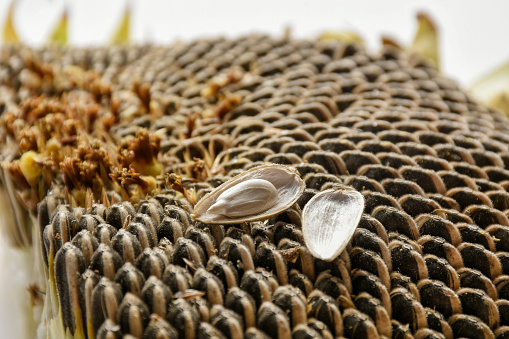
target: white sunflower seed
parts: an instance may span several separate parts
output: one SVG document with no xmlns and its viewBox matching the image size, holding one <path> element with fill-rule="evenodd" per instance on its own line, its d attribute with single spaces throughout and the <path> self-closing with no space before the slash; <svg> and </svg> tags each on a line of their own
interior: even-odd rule
<svg viewBox="0 0 509 339">
<path fill-rule="evenodd" d="M 240 217 L 257 213 L 264 211 L 271 207 L 276 203 L 278 194 L 276 189 L 273 184 L 266 180 L 262 179 L 250 179 L 231 187 L 220 195 L 217 200 L 206 212 L 223 215 L 229 217 Z M 233 200 L 236 204 L 231 204 Z"/>
<path fill-rule="evenodd" d="M 192 216 L 199 221 L 210 224 L 228 224 L 267 219 L 284 211 L 294 204 L 305 188 L 305 184 L 293 167 L 273 164 L 256 167 L 233 178 L 206 195 L 196 204 Z"/>
</svg>

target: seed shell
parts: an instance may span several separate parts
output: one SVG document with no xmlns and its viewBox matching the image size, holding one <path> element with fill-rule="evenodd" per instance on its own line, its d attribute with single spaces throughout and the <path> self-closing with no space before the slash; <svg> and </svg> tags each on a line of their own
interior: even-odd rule
<svg viewBox="0 0 509 339">
<path fill-rule="evenodd" d="M 364 209 L 364 198 L 360 193 L 351 189 L 339 188 L 336 188 L 323 191 L 311 198 L 304 208 L 302 220 L 302 230 L 305 243 L 312 255 L 319 259 L 327 261 L 333 261 L 341 253 L 348 243 L 353 235 L 358 225 Z"/>
</svg>

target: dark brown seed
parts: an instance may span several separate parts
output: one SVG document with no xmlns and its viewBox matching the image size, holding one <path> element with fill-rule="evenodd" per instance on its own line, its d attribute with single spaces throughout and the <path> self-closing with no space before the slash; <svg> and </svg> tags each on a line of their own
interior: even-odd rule
<svg viewBox="0 0 509 339">
<path fill-rule="evenodd" d="M 314 258 L 306 247 L 303 246 L 299 243 L 288 239 L 284 239 L 279 242 L 278 247 L 281 254 L 286 261 L 287 266 L 290 271 L 294 269 L 303 274 L 306 275 L 309 280 L 314 281 L 316 276 L 315 271 Z M 289 280 L 290 278 L 290 273 L 288 276 L 288 282 L 291 284 Z"/>
<path fill-rule="evenodd" d="M 90 270 L 86 270 L 80 277 L 78 284 L 79 292 L 79 298 L 80 306 L 82 313 L 82 321 L 84 329 L 84 333 L 88 336 L 88 333 L 94 333 L 94 330 L 92 322 L 92 292 L 94 288 L 100 280 L 100 276 L 94 272 Z"/>
<path fill-rule="evenodd" d="M 186 263 L 184 260 L 184 258 L 195 265 L 205 265 L 205 255 L 201 247 L 192 240 L 181 237 L 177 241 L 174 246 L 173 255 L 173 263 L 182 267 L 186 267 Z"/>
<path fill-rule="evenodd" d="M 458 274 L 454 268 L 444 259 L 429 254 L 424 256 L 428 272 L 429 279 L 438 280 L 443 282 L 447 286 L 453 290 L 458 290 L 460 286 L 460 282 Z"/>
<path fill-rule="evenodd" d="M 76 234 L 72 240 L 72 244 L 82 251 L 82 253 L 85 260 L 85 264 L 87 267 L 90 265 L 90 261 L 93 254 L 96 250 L 99 245 L 97 239 L 93 236 L 91 232 L 87 230 L 82 230 Z"/>
<path fill-rule="evenodd" d="M 369 316 L 374 323 L 379 334 L 389 337 L 392 335 L 392 331 L 390 321 L 391 319 L 389 315 L 381 302 L 367 293 L 363 292 L 355 298 L 354 303 L 356 309 L 365 314 Z M 347 325 L 345 325 L 346 330 Z"/>
<path fill-rule="evenodd" d="M 405 195 L 419 195 L 424 196 L 425 194 L 424 190 L 416 183 L 412 181 L 404 179 L 384 179 L 381 183 L 386 193 L 394 197 L 400 198 Z"/>
<path fill-rule="evenodd" d="M 196 338 L 199 339 L 207 339 L 211 338 L 226 339 L 227 337 L 220 331 L 216 328 L 210 324 L 202 321 L 199 326 L 196 334 Z"/>
<path fill-rule="evenodd" d="M 176 205 L 168 205 L 164 207 L 164 211 L 165 217 L 167 217 L 178 220 L 185 228 L 189 227 L 190 223 L 191 222 L 189 213 L 182 207 L 180 207 Z"/>
<path fill-rule="evenodd" d="M 51 223 L 52 227 L 52 240 L 54 248 L 56 253 L 60 248 L 64 244 L 72 239 L 71 235 L 73 229 L 76 229 L 77 222 L 68 205 L 59 205 L 55 211 L 53 215 Z"/>
<path fill-rule="evenodd" d="M 497 304 L 498 311 L 500 318 L 500 322 L 501 326 L 507 326 L 509 321 L 509 301 L 505 299 L 500 299 L 495 301 L 496 306 Z"/>
<path fill-rule="evenodd" d="M 461 302 L 463 313 L 473 315 L 479 318 L 491 328 L 495 328 L 499 326 L 500 320 L 497 307 L 494 301 L 482 291 L 469 288 L 463 288 L 457 291 L 457 294 Z"/>
<path fill-rule="evenodd" d="M 321 321 L 318 320 L 314 318 L 309 318 L 308 321 L 308 326 L 312 329 L 319 333 L 319 335 L 325 339 L 332 339 L 333 337 L 332 333 L 329 330 L 327 325 Z"/>
<path fill-rule="evenodd" d="M 143 336 L 144 339 L 177 339 L 178 335 L 177 331 L 165 320 L 161 317 L 156 314 L 151 314 L 149 322 L 144 331 Z"/>
<path fill-rule="evenodd" d="M 124 294 L 128 293 L 128 292 L 136 295 L 141 297 L 141 291 L 145 283 L 145 278 L 142 272 L 138 269 L 130 262 L 127 262 L 116 272 L 114 281 L 120 285 Z"/>
<path fill-rule="evenodd" d="M 257 327 L 261 330 L 266 333 L 270 333 L 271 337 L 276 338 L 290 338 L 291 334 L 291 329 L 287 315 L 277 306 L 270 302 L 264 302 L 259 308 L 257 314 Z"/>
<path fill-rule="evenodd" d="M 150 320 L 150 313 L 148 308 L 143 301 L 133 294 L 127 293 L 124 297 L 118 308 L 117 315 L 117 321 L 120 325 L 123 333 L 128 333 L 138 338 L 142 337 L 145 330 Z"/>
<path fill-rule="evenodd" d="M 69 243 L 65 243 L 60 249 L 55 256 L 55 279 L 57 287 L 59 304 L 62 311 L 62 318 L 65 329 L 70 331 L 73 335 L 77 329 L 79 331 L 78 324 L 81 311 L 79 301 L 79 289 L 78 287 L 80 275 L 85 271 L 86 266 L 84 257 L 81 251 L 75 246 Z"/>
<path fill-rule="evenodd" d="M 105 215 L 105 222 L 115 227 L 117 230 L 123 227 L 126 220 L 129 215 L 134 216 L 134 208 L 130 205 L 123 203 L 121 204 L 116 204 L 107 209 Z"/>
<path fill-rule="evenodd" d="M 150 276 L 146 281 L 141 292 L 141 298 L 146 304 L 151 312 L 156 314 L 163 318 L 165 318 L 168 305 L 170 304 L 172 297 L 172 291 L 160 280 L 154 276 Z"/>
<path fill-rule="evenodd" d="M 92 256 L 90 260 L 90 269 L 97 272 L 101 275 L 106 277 L 111 280 L 113 280 L 117 271 L 122 265 L 122 259 L 119 254 L 106 244 L 100 244 Z"/>
<path fill-rule="evenodd" d="M 117 324 L 117 314 L 118 308 L 123 296 L 122 292 L 119 286 L 106 278 L 104 276 L 95 287 L 92 292 L 91 312 L 92 316 L 91 321 L 93 325 L 94 333 L 96 333 L 103 322 L 108 319 Z"/>
<path fill-rule="evenodd" d="M 443 238 L 448 242 L 455 246 L 459 245 L 462 242 L 461 235 L 453 223 L 441 217 L 427 214 L 429 215 L 424 215 L 418 216 L 415 220 L 419 228 L 421 236 L 425 235 L 429 235 Z"/>
<path fill-rule="evenodd" d="M 273 290 L 268 280 L 267 280 L 260 274 L 250 270 L 245 273 L 241 281 L 240 288 L 250 294 L 254 299 L 256 303 L 258 309 L 262 303 L 269 300 L 270 302 Z"/>
<path fill-rule="evenodd" d="M 156 226 L 159 225 L 164 216 L 163 212 L 163 208 L 157 200 L 153 201 L 148 200 L 146 201 L 142 201 L 138 204 L 137 211 L 138 213 L 142 214 L 147 215 L 154 221 Z"/>
<path fill-rule="evenodd" d="M 117 229 L 111 225 L 106 223 L 101 223 L 103 224 L 96 225 L 98 226 L 94 229 L 93 234 L 99 242 L 99 243 L 104 244 L 110 246 L 111 244 L 111 240 L 116 233 L 117 233 Z"/>
<path fill-rule="evenodd" d="M 428 236 L 424 236 L 417 240 L 422 249 L 423 254 L 432 254 L 438 257 L 446 259 L 450 265 L 456 269 L 463 267 L 463 260 L 461 255 L 457 248 L 447 242 L 441 237 Z"/>
<path fill-rule="evenodd" d="M 307 324 L 306 305 L 306 299 L 302 292 L 298 288 L 291 286 L 282 286 L 274 291 L 273 299 L 273 303 L 287 314 L 290 321 L 290 327 L 293 328 L 300 324 Z"/>
<path fill-rule="evenodd" d="M 397 321 L 397 320 L 393 319 L 391 322 L 392 326 L 392 338 L 399 339 L 409 339 L 413 337 L 408 325 L 404 325 Z"/>
<path fill-rule="evenodd" d="M 472 338 L 493 338 L 494 334 L 490 328 L 478 318 L 473 316 L 461 314 L 455 314 L 448 320 L 454 333 L 454 337 L 464 337 L 466 336 Z"/>
<path fill-rule="evenodd" d="M 421 298 L 421 302 L 423 306 L 436 310 L 441 313 L 444 317 L 448 317 L 454 314 L 461 313 L 461 303 L 458 297 L 454 291 L 447 287 L 442 282 L 423 279 L 417 285 L 419 289 Z"/>
<path fill-rule="evenodd" d="M 509 221 L 506 215 L 500 211 L 493 208 L 486 206 L 472 205 L 467 207 L 463 212 L 468 216 L 480 227 L 484 229 L 492 225 L 500 224 L 501 225 L 509 225 Z"/>
<path fill-rule="evenodd" d="M 426 316 L 427 314 L 427 319 L 428 327 L 431 329 L 444 335 L 445 338 L 449 339 L 453 339 L 453 333 L 451 328 L 449 324 L 445 319 L 443 315 L 435 310 L 429 308 L 425 308 Z"/>
<path fill-rule="evenodd" d="M 389 266 L 385 263 L 381 256 L 374 252 L 360 247 L 354 247 L 350 253 L 351 264 L 353 269 L 361 269 L 371 273 L 379 277 L 388 289 L 390 286 L 390 280 L 389 273 L 392 266 L 390 256 L 387 259 L 391 265 Z M 388 254 L 390 253 L 388 248 L 386 247 Z"/>
<path fill-rule="evenodd" d="M 192 288 L 201 291 L 205 293 L 205 298 L 207 299 L 210 306 L 218 304 L 222 305 L 223 303 L 225 291 L 221 280 L 210 272 L 202 268 L 198 268 L 195 273 L 192 282 Z"/>
<path fill-rule="evenodd" d="M 300 289 L 307 298 L 313 289 L 313 285 L 310 279 L 305 275 L 296 270 L 292 270 L 289 272 L 288 283 Z"/>
<path fill-rule="evenodd" d="M 163 282 L 170 288 L 173 293 L 177 293 L 179 291 L 184 291 L 190 288 L 191 286 L 192 277 L 190 273 L 183 267 L 170 264 L 165 269 L 162 278 Z"/>
<path fill-rule="evenodd" d="M 154 249 L 146 248 L 142 253 L 136 260 L 135 265 L 145 276 L 147 278 L 152 275 L 160 279 L 161 279 L 166 265 L 165 261 L 161 254 Z"/>
<path fill-rule="evenodd" d="M 372 215 L 382 223 L 388 232 L 395 231 L 399 233 L 403 234 L 413 239 L 417 239 L 419 236 L 418 228 L 413 219 L 407 214 L 392 207 L 380 206 L 373 210 Z"/>
<path fill-rule="evenodd" d="M 422 280 L 427 278 L 428 274 L 426 264 L 421 254 L 416 251 L 413 247 L 400 241 L 392 241 L 389 245 L 391 251 L 391 255 L 393 267 L 394 271 L 395 270 L 410 277 L 414 282 L 418 282 Z"/>
<path fill-rule="evenodd" d="M 457 272 L 460 278 L 461 287 L 467 287 L 484 291 L 490 297 L 495 300 L 498 298 L 496 287 L 493 285 L 492 281 L 485 276 L 480 272 L 476 270 L 465 267 L 458 270 Z"/>
<path fill-rule="evenodd" d="M 111 246 L 122 258 L 123 262 L 130 262 L 134 264 L 136 258 L 141 254 L 142 250 L 140 243 L 134 234 L 131 233 L 124 229 L 120 229 L 113 237 L 111 240 Z"/>
<path fill-rule="evenodd" d="M 92 214 L 84 214 L 78 219 L 77 226 L 75 231 L 77 233 L 83 230 L 87 230 L 91 232 L 93 232 L 96 227 L 100 224 L 104 223 L 104 220 L 100 216 Z"/>
<path fill-rule="evenodd" d="M 343 314 L 344 335 L 350 338 L 370 338 L 378 336 L 378 332 L 374 324 L 370 318 L 366 315 L 352 308 L 348 308 Z"/>
<path fill-rule="evenodd" d="M 500 263 L 497 257 L 494 253 L 488 251 L 480 245 L 468 243 L 463 243 L 457 247 L 463 259 L 464 266 L 478 270 L 488 277 L 493 279 L 499 276 L 502 272 L 502 268 Z"/>
<path fill-rule="evenodd" d="M 253 259 L 256 266 L 266 268 L 268 271 L 273 273 L 278 279 L 280 285 L 284 285 L 287 284 L 287 278 L 288 276 L 286 264 L 281 254 L 274 245 L 266 242 L 259 244 Z"/>
<path fill-rule="evenodd" d="M 166 238 L 174 244 L 178 239 L 184 235 L 185 229 L 184 225 L 176 219 L 165 217 L 158 226 L 156 230 L 158 239 Z"/>
<path fill-rule="evenodd" d="M 184 299 L 178 298 L 169 306 L 166 319 L 173 327 L 177 330 L 179 338 L 183 338 L 188 339 L 194 338 L 200 322 L 200 318 L 198 312 L 187 303 Z"/>
<path fill-rule="evenodd" d="M 254 266 L 253 259 L 251 253 L 246 245 L 244 245 L 241 241 L 233 239 L 229 237 L 225 237 L 221 243 L 219 249 L 218 256 L 232 263 L 238 271 L 239 277 L 241 279 L 246 271 L 250 270 L 254 270 Z"/>
<path fill-rule="evenodd" d="M 109 319 L 106 319 L 106 320 L 97 331 L 96 338 L 101 339 L 119 339 L 123 338 L 123 334 L 120 325 L 116 324 L 116 322 Z"/>
<path fill-rule="evenodd" d="M 353 293 L 358 296 L 360 293 L 365 292 L 380 300 L 383 304 L 389 314 L 392 315 L 392 310 L 390 298 L 390 294 L 385 286 L 380 280 L 379 278 L 365 271 L 358 270 L 353 273 L 352 279 Z"/>
<path fill-rule="evenodd" d="M 427 327 L 427 320 L 424 308 L 418 300 L 414 296 L 414 295 L 404 288 L 396 288 L 391 291 L 391 301 L 393 314 L 394 318 L 398 320 L 403 324 L 408 324 L 412 332 L 416 332 L 418 329 Z"/>
<path fill-rule="evenodd" d="M 215 305 L 211 308 L 210 315 L 211 325 L 218 329 L 220 331 L 228 338 L 241 338 L 243 333 L 243 324 L 242 319 L 239 315 L 232 311 L 223 307 L 222 305 Z"/>
<path fill-rule="evenodd" d="M 442 208 L 438 203 L 431 199 L 425 198 L 421 196 L 417 195 L 405 195 L 399 199 L 399 202 L 404 211 L 413 217 L 417 217 L 418 215 L 432 213 L 434 210 Z"/>
<path fill-rule="evenodd" d="M 255 326 L 256 316 L 256 307 L 255 300 L 246 292 L 237 287 L 232 287 L 228 292 L 225 298 L 225 307 L 232 310 L 243 318 L 245 327 L 247 328 Z"/>
<path fill-rule="evenodd" d="M 490 234 L 494 241 L 495 245 L 497 251 L 503 251 L 507 252 L 509 249 L 509 228 L 508 226 L 498 225 L 493 225 L 486 228 L 486 232 Z"/>
<path fill-rule="evenodd" d="M 343 322 L 340 311 L 336 302 L 333 298 L 321 292 L 322 291 L 314 290 L 309 296 L 307 302 L 308 303 L 307 310 L 307 314 L 308 318 L 315 318 L 321 321 L 326 324 L 329 330 L 333 335 L 338 336 L 343 335 Z"/>
</svg>

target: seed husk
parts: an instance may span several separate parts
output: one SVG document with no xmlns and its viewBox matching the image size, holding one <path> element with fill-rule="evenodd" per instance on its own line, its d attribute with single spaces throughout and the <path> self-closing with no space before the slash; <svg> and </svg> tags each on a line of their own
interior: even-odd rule
<svg viewBox="0 0 509 339">
<path fill-rule="evenodd" d="M 338 188 L 324 191 L 311 198 L 304 208 L 303 212 L 303 225 L 302 229 L 305 243 L 313 256 L 326 261 L 333 261 L 344 249 L 350 240 L 360 220 L 364 207 L 364 199 L 362 195 L 356 191 L 349 189 Z"/>
</svg>

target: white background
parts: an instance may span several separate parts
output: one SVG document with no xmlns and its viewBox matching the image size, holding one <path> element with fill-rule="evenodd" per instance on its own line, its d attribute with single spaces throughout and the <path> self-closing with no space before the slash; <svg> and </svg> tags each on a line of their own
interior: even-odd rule
<svg viewBox="0 0 509 339">
<path fill-rule="evenodd" d="M 249 2 L 238 0 L 172 0 L 130 0 L 133 10 L 132 31 L 133 41 L 141 42 L 169 43 L 177 38 L 187 39 L 199 36 L 232 35 L 254 31 L 282 34 L 284 27 L 291 27 L 293 35 L 298 37 L 313 36 L 324 30 L 337 29 L 355 30 L 365 38 L 370 48 L 378 48 L 380 34 L 390 35 L 403 43 L 410 43 L 416 28 L 415 13 L 420 10 L 428 12 L 438 24 L 441 31 L 441 42 L 444 72 L 467 86 L 482 75 L 509 59 L 509 44 L 506 39 L 509 28 L 509 2 L 490 0 L 477 1 L 455 0 L 398 1 L 394 0 L 379 1 L 375 0 L 364 1 L 322 0 L 309 1 L 287 0 L 258 0 Z M 18 10 L 15 16 L 15 22 L 22 40 L 30 44 L 43 44 L 65 5 L 69 8 L 71 43 L 81 45 L 106 43 L 116 27 L 127 0 L 18 0 Z M 4 19 L 10 0 L 0 0 L 0 26 Z"/>
<path fill-rule="evenodd" d="M 416 29 L 415 13 L 423 9 L 434 18 L 440 29 L 440 39 L 443 72 L 457 80 L 465 87 L 484 74 L 509 60 L 509 45 L 507 37 L 509 30 L 509 2 L 489 0 L 477 1 L 456 0 L 442 1 L 437 0 L 417 1 L 376 0 L 364 1 L 317 0 L 313 1 L 281 0 L 258 0 L 249 2 L 238 0 L 182 0 L 178 1 L 160 0 L 132 0 L 132 37 L 135 42 L 169 43 L 177 39 L 190 39 L 194 37 L 222 35 L 232 36 L 253 31 L 260 31 L 277 35 L 282 34 L 285 27 L 291 27 L 293 37 L 313 37 L 325 30 L 354 30 L 363 36 L 372 50 L 378 48 L 381 34 L 390 36 L 405 44 L 410 44 Z M 18 8 L 14 20 L 22 41 L 34 45 L 43 45 L 66 4 L 69 9 L 70 43 L 76 45 L 94 45 L 107 43 L 120 19 L 125 6 L 126 0 L 18 0 Z M 5 249 L 6 245 L 0 236 L 0 332 L 2 338 L 25 338 L 27 332 L 19 313 L 24 312 L 27 281 L 23 273 L 24 261 L 28 259 L 17 252 Z M 10 0 L 0 0 L 0 28 L 3 23 Z"/>
</svg>

